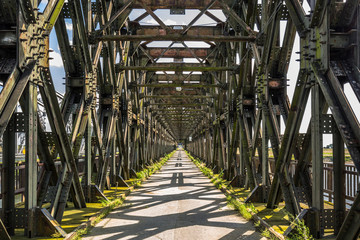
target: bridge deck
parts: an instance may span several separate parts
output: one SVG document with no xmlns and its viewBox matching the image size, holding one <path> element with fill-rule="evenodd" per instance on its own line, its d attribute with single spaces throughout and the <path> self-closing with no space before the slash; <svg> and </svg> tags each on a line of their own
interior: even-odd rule
<svg viewBox="0 0 360 240">
<path fill-rule="evenodd" d="M 229 209 L 226 203 L 225 196 L 217 189 L 212 184 L 196 167 L 188 158 L 183 151 L 177 151 L 161 171 L 155 174 L 137 191 L 133 193 L 127 198 L 123 207 L 111 213 L 90 232 L 90 235 L 84 238 L 88 240 L 99 239 L 208 239 L 261 239 L 260 233 L 256 232 L 252 223 L 248 222 L 233 210 Z"/>
</svg>

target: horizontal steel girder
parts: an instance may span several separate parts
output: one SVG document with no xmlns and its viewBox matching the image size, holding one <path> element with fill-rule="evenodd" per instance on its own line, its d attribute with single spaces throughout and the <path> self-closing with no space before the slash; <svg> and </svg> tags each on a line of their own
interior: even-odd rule
<svg viewBox="0 0 360 240">
<path fill-rule="evenodd" d="M 197 0 L 193 1 L 183 0 L 176 1 L 166 0 L 155 1 L 149 0 L 142 0 L 141 2 L 137 1 L 133 1 L 135 2 L 131 5 L 131 8 L 136 9 L 143 9 L 143 5 L 145 5 L 153 9 L 200 9 L 207 5 L 212 1 L 210 0 Z M 213 4 L 211 9 L 220 9 L 221 5 L 217 2 Z M 121 1 L 118 1 L 121 5 L 126 3 L 128 1 L 124 0 L 119 0 Z M 226 0 L 225 2 L 231 5 L 232 1 Z"/>
<path fill-rule="evenodd" d="M 207 72 L 211 71 L 215 72 L 222 71 L 235 71 L 238 67 L 239 66 L 219 67 L 214 67 L 206 65 L 203 65 L 199 63 L 158 63 L 156 64 L 151 64 L 147 66 L 125 66 L 118 64 L 116 66 L 116 70 L 120 72 L 121 71 L 125 70 L 146 71 L 173 71 L 177 72 L 188 71 L 194 71 Z"/>
<path fill-rule="evenodd" d="M 164 115 L 162 116 L 158 116 L 162 119 L 167 120 L 182 120 L 180 121 L 188 120 L 196 120 L 201 119 L 204 117 L 200 115 L 189 115 L 185 116 L 173 115 Z"/>
<path fill-rule="evenodd" d="M 186 108 L 185 109 L 181 108 L 173 109 L 175 108 L 161 109 L 152 108 L 151 111 L 154 112 L 167 112 L 172 113 L 170 112 L 179 113 L 196 112 L 202 111 L 202 109 L 198 109 Z"/>
<path fill-rule="evenodd" d="M 200 113 L 164 113 L 164 115 L 156 115 L 159 116 L 187 116 L 185 117 L 194 116 L 202 116 L 206 113 L 202 112 L 198 112 Z"/>
<path fill-rule="evenodd" d="M 192 58 L 195 56 L 194 55 L 199 58 L 205 58 L 208 56 L 212 49 L 210 48 L 190 48 L 189 47 L 190 51 L 188 49 L 184 48 L 169 48 L 171 49 L 163 48 L 148 48 L 146 50 L 149 55 L 154 58 L 159 58 L 160 56 L 164 58 Z"/>
<path fill-rule="evenodd" d="M 157 81 L 198 81 L 205 80 L 206 78 L 204 75 L 200 74 L 193 74 L 189 76 L 190 75 L 184 74 L 154 74 L 150 79 L 156 82 Z"/>
<path fill-rule="evenodd" d="M 192 107 L 202 106 L 206 106 L 209 104 L 203 103 L 199 103 L 185 104 L 177 103 L 179 104 L 175 103 L 149 103 L 149 105 L 167 106 L 177 106 Z"/>
<path fill-rule="evenodd" d="M 136 84 L 132 86 L 137 87 L 144 87 L 161 88 L 170 88 L 174 87 L 191 88 L 219 88 L 223 87 L 221 85 L 211 84 L 193 84 L 175 83 L 165 83 L 163 84 Z"/>
<path fill-rule="evenodd" d="M 169 99 L 177 98 L 178 99 L 192 99 L 209 98 L 213 98 L 212 96 L 200 95 L 146 95 L 142 97 L 145 98 L 150 98 Z"/>
<path fill-rule="evenodd" d="M 189 35 L 173 34 L 168 35 L 106 35 L 98 37 L 97 39 L 103 41 L 203 41 L 226 42 L 254 42 L 256 38 L 255 37 L 241 36 L 229 36 L 219 35 L 215 36 L 211 35 L 203 35 L 195 36 Z"/>
<path fill-rule="evenodd" d="M 182 33 L 186 27 L 187 26 L 181 26 L 177 25 L 173 26 L 170 25 L 166 26 L 169 30 L 166 30 L 160 26 L 152 25 L 137 25 L 135 26 L 136 30 L 136 35 L 161 35 L 161 36 L 174 34 L 177 35 L 184 35 Z M 217 25 L 215 26 L 194 26 L 189 29 L 186 33 L 186 35 L 196 36 L 207 35 L 214 36 L 223 35 L 224 31 L 222 25 Z M 130 27 L 131 29 L 131 24 Z"/>
</svg>

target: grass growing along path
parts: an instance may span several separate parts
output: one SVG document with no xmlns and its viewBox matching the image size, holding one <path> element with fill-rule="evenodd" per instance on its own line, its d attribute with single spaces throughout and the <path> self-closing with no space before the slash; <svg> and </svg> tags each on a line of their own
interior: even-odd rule
<svg viewBox="0 0 360 240">
<path fill-rule="evenodd" d="M 65 239 L 80 239 L 82 235 L 87 233 L 90 229 L 110 212 L 116 208 L 121 207 L 126 197 L 135 187 L 139 185 L 150 176 L 157 171 L 171 158 L 175 151 L 173 151 L 150 166 L 148 166 L 141 171 L 136 173 L 137 177 L 125 181 L 131 187 L 112 187 L 109 189 L 104 191 L 104 195 L 108 198 L 109 202 L 101 199 L 100 198 L 98 203 L 87 203 L 87 208 L 77 209 L 74 206 L 72 202 L 68 202 L 62 219 L 61 226 L 65 232 L 73 236 Z M 23 236 L 24 229 L 16 229 L 15 235 L 11 238 L 17 240 L 29 239 Z M 52 237 L 39 237 L 33 239 L 50 240 L 59 240 L 64 238 L 58 236 L 60 234 L 54 233 Z"/>
<path fill-rule="evenodd" d="M 265 203 L 245 203 L 245 200 L 250 193 L 250 189 L 239 188 L 235 188 L 229 185 L 230 182 L 222 178 L 222 173 L 218 174 L 214 174 L 212 170 L 205 165 L 201 160 L 193 157 L 189 152 L 185 151 L 187 155 L 202 172 L 206 176 L 210 178 L 212 183 L 226 195 L 228 204 L 230 206 L 237 210 L 242 216 L 248 220 L 254 220 L 255 226 L 260 228 L 263 236 L 272 239 L 287 239 L 292 240 L 299 239 L 306 239 L 310 240 L 313 239 L 303 221 L 296 221 L 295 227 L 296 231 L 290 236 L 286 237 L 282 235 L 285 231 L 294 221 L 294 217 L 286 211 L 284 202 L 280 203 L 278 207 L 274 209 L 267 209 Z M 266 222 L 267 226 L 261 226 L 260 221 Z"/>
</svg>

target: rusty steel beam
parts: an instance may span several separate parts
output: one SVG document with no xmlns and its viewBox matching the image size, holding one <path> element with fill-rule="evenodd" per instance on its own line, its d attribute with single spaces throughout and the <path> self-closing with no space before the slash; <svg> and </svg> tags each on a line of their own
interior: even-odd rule
<svg viewBox="0 0 360 240">
<path fill-rule="evenodd" d="M 221 85 L 213 84 L 193 84 L 175 83 L 168 83 L 164 84 L 136 84 L 132 86 L 137 87 L 139 87 L 164 88 L 178 87 L 187 88 L 218 88 L 222 87 Z"/>
<path fill-rule="evenodd" d="M 161 119 L 165 121 L 168 121 L 170 123 L 181 122 L 196 121 L 201 120 L 201 117 L 188 117 L 184 118 L 178 117 L 162 117 Z"/>
<path fill-rule="evenodd" d="M 207 65 L 203 65 L 198 63 L 159 63 L 155 64 L 150 64 L 146 66 L 124 66 L 120 64 L 117 64 L 116 67 L 117 71 L 131 70 L 140 71 L 174 71 L 178 72 L 187 71 L 200 71 L 202 72 L 211 71 L 215 72 L 220 71 L 235 71 L 237 68 L 237 66 L 219 67 L 212 67 Z"/>
<path fill-rule="evenodd" d="M 199 95 L 146 95 L 142 97 L 145 98 L 151 98 L 168 99 L 193 99 L 214 98 L 213 96 Z"/>
<path fill-rule="evenodd" d="M 194 88 L 194 89 L 182 87 L 181 89 L 181 94 L 179 94 L 180 92 L 178 91 L 174 88 L 171 89 L 167 88 L 159 88 L 153 91 L 152 95 L 204 95 L 204 92 L 200 90 L 202 89 Z M 209 84 L 207 83 L 199 83 L 202 84 Z M 152 83 L 155 84 L 157 83 Z M 142 95 L 141 93 L 140 96 Z M 180 90 L 179 88 L 178 90 Z"/>
<path fill-rule="evenodd" d="M 162 111 L 169 112 L 185 112 L 183 113 L 192 112 L 197 112 L 202 111 L 202 109 L 192 108 L 187 108 L 183 109 L 182 107 L 172 107 L 170 108 L 151 108 L 151 111 L 154 112 L 164 112 Z"/>
<path fill-rule="evenodd" d="M 125 3 L 124 4 L 121 9 L 120 9 L 113 15 L 111 17 L 102 28 L 101 30 L 103 30 L 110 26 L 128 7 L 132 4 L 134 0 L 129 0 Z"/>
<path fill-rule="evenodd" d="M 252 36 L 241 36 L 209 35 L 190 35 L 172 34 L 167 35 L 106 35 L 98 37 L 97 39 L 103 41 L 204 41 L 225 42 L 253 42 L 257 39 Z"/>
<path fill-rule="evenodd" d="M 158 81 L 202 81 L 206 79 L 206 76 L 205 76 L 201 74 L 193 74 L 189 76 L 188 74 L 154 74 L 150 79 L 155 82 Z"/>
<path fill-rule="evenodd" d="M 198 116 L 198 115 L 202 116 L 206 113 L 203 112 L 193 113 L 188 112 L 190 113 L 173 113 L 169 112 L 165 114 L 168 116 L 191 116 L 195 115 L 193 116 Z"/>
<path fill-rule="evenodd" d="M 147 51 L 150 56 L 154 58 L 157 58 L 161 57 L 166 58 L 191 58 L 195 57 L 193 55 L 190 51 L 185 48 L 171 48 L 167 50 L 165 49 L 167 48 L 148 48 Z M 213 49 L 209 48 L 190 48 L 191 51 L 199 58 L 203 59 L 207 57 L 211 51 Z"/>
<path fill-rule="evenodd" d="M 154 25 L 140 25 L 137 23 L 130 23 L 130 28 L 135 28 L 136 30 L 136 35 L 158 35 L 177 34 L 184 35 L 182 33 L 186 26 L 178 25 L 168 25 L 167 28 L 169 29 L 165 29 L 160 26 Z M 224 33 L 224 29 L 222 25 L 218 24 L 219 25 L 211 26 L 194 26 L 190 29 L 188 30 L 187 35 L 197 36 L 206 35 L 223 35 Z"/>
<path fill-rule="evenodd" d="M 150 106 L 154 105 L 159 106 L 174 106 L 191 107 L 204 106 L 208 106 L 208 104 L 204 103 L 193 103 L 189 104 L 175 103 L 149 103 Z"/>
<path fill-rule="evenodd" d="M 202 9 L 203 7 L 208 5 L 211 1 L 212 0 L 197 0 L 193 1 L 183 0 L 174 1 L 170 0 L 162 0 L 158 1 L 146 0 L 141 0 L 141 2 L 139 1 L 134 2 L 132 6 L 133 9 L 143 9 L 143 4 L 153 9 Z M 221 9 L 220 3 L 216 2 L 216 3 L 212 5 L 211 9 Z M 127 2 L 123 0 L 117 1 L 122 5 L 126 3 Z M 231 6 L 232 2 L 232 1 L 228 0 L 224 1 Z"/>
</svg>

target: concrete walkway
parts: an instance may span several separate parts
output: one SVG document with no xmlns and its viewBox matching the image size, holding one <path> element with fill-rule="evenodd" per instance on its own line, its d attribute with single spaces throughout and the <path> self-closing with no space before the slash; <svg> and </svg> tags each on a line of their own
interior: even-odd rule
<svg viewBox="0 0 360 240">
<path fill-rule="evenodd" d="M 153 175 L 136 191 L 130 194 L 122 207 L 113 211 L 92 230 L 89 235 L 83 238 L 88 240 L 109 239 L 160 239 L 169 240 L 176 239 L 187 240 L 194 239 L 198 240 L 227 239 L 263 239 L 259 233 L 255 231 L 254 227 L 251 222 L 248 222 L 236 212 L 227 207 L 225 196 L 218 190 L 213 185 L 186 156 L 184 151 L 177 151 L 160 172 Z"/>
</svg>

